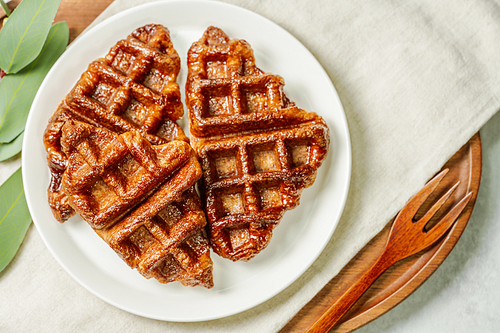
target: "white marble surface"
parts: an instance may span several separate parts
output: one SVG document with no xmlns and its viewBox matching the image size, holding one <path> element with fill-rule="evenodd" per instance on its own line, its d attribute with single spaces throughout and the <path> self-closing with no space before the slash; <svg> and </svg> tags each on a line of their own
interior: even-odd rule
<svg viewBox="0 0 500 333">
<path fill-rule="evenodd" d="M 483 147 L 483 169 L 482 180 L 476 205 L 468 225 L 458 243 L 448 257 L 439 268 L 422 286 L 403 302 L 388 313 L 357 331 L 361 333 L 395 332 L 416 333 L 452 332 L 456 333 L 485 332 L 500 332 L 500 162 L 500 114 L 496 114 L 480 131 Z"/>
</svg>

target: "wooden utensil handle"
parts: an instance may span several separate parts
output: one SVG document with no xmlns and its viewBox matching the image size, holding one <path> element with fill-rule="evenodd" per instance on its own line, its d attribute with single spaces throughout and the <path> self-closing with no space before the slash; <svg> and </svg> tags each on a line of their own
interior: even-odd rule
<svg viewBox="0 0 500 333">
<path fill-rule="evenodd" d="M 370 268 L 332 305 L 328 309 L 305 333 L 324 333 L 329 331 L 355 303 L 378 277 L 395 262 L 389 259 L 385 251 Z"/>
</svg>

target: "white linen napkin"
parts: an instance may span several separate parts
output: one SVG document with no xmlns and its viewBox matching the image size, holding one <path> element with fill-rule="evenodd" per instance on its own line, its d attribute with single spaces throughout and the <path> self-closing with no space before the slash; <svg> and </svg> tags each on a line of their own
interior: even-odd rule
<svg viewBox="0 0 500 333">
<path fill-rule="evenodd" d="M 345 109 L 350 129 L 353 159 L 351 187 L 345 210 L 338 227 L 322 255 L 295 283 L 265 303 L 242 313 L 226 318 L 199 323 L 178 323 L 150 320 L 121 311 L 85 291 L 62 270 L 48 252 L 35 230 L 31 227 L 24 245 L 15 259 L 0 276 L 0 299 L 9 301 L 0 306 L 0 331 L 26 331 L 43 327 L 49 330 L 76 331 L 137 332 L 141 331 L 198 332 L 276 332 L 328 282 L 371 238 L 375 236 L 417 190 L 464 144 L 477 132 L 500 107 L 500 60 L 500 2 L 491 0 L 409 0 L 402 2 L 385 0 L 290 1 L 225 0 L 230 3 L 249 9 L 277 23 L 298 38 L 319 60 L 335 85 Z M 149 0 L 115 0 L 93 23 L 97 23 L 114 14 Z M 1 165 L 0 180 L 4 180 L 9 172 Z"/>
</svg>

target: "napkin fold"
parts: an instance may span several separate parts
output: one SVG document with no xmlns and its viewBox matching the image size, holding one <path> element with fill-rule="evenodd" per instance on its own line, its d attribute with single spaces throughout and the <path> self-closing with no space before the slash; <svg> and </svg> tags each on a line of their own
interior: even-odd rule
<svg viewBox="0 0 500 333">
<path fill-rule="evenodd" d="M 375 236 L 406 202 L 446 161 L 480 129 L 499 108 L 500 70 L 500 1 L 486 0 L 409 0 L 402 2 L 385 0 L 289 1 L 226 0 L 270 19 L 290 32 L 312 52 L 328 73 L 339 94 L 347 116 L 352 144 L 352 175 L 350 191 L 342 218 L 331 240 L 320 257 L 296 282 L 275 297 L 252 309 L 226 318 L 198 323 L 162 322 L 139 317 L 117 309 L 85 291 L 61 269 L 45 248 L 34 228 L 29 231 L 26 241 L 15 259 L 0 276 L 0 297 L 3 301 L 0 307 L 0 331 L 5 332 L 43 327 L 73 331 L 114 331 L 225 332 L 276 332 L 330 280 L 369 240 Z M 95 24 L 125 9 L 151 1 L 143 0 L 116 0 L 96 19 Z M 29 312 L 29 321 L 20 320 Z"/>
</svg>

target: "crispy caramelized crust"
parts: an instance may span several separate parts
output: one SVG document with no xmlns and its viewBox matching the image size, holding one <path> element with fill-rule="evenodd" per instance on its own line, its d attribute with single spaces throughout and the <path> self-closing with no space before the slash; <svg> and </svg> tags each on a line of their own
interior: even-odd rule
<svg viewBox="0 0 500 333">
<path fill-rule="evenodd" d="M 176 79 L 180 69 L 180 59 L 171 42 L 168 30 L 160 25 L 147 25 L 134 31 L 127 39 L 119 41 L 104 58 L 92 62 L 71 91 L 60 104 L 50 120 L 44 135 L 48 163 L 51 171 L 51 181 L 48 191 L 49 203 L 56 218 L 62 223 L 74 214 L 65 195 L 61 191 L 61 178 L 67 164 L 67 158 L 62 151 L 60 140 L 62 127 L 67 120 L 72 119 L 108 129 L 117 133 L 123 133 L 129 131 L 138 131 L 153 144 L 161 144 L 174 140 L 189 141 L 176 122 L 183 114 L 179 88 Z"/>
<path fill-rule="evenodd" d="M 213 287 L 212 268 L 208 241 L 205 234 L 206 219 L 194 186 L 203 173 L 192 148 L 185 141 L 174 141 L 161 145 L 153 146 L 137 132 L 116 133 L 81 122 L 68 120 L 62 128 L 61 144 L 63 153 L 67 156 L 67 167 L 62 177 L 62 190 L 67 196 L 69 204 L 131 267 L 136 269 L 147 278 L 153 277 L 163 283 L 178 281 L 185 285 L 194 286 L 200 285 L 209 288 Z"/>
<path fill-rule="evenodd" d="M 282 90 L 285 81 L 280 77 L 263 71 L 256 67 L 252 49 L 245 40 L 230 39 L 221 29 L 209 27 L 200 40 L 192 45 L 188 53 L 188 77 L 186 85 L 186 104 L 188 109 L 192 144 L 202 164 L 203 180 L 200 188 L 206 208 L 210 241 L 215 253 L 232 260 L 249 260 L 266 247 L 271 239 L 273 229 L 280 221 L 285 211 L 298 206 L 302 190 L 314 182 L 317 170 L 327 155 L 329 144 L 329 130 L 324 120 L 317 114 L 300 109 L 286 97 Z"/>
</svg>

